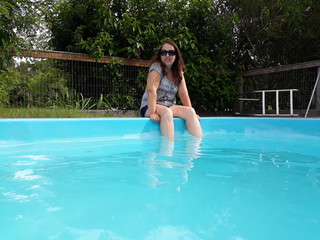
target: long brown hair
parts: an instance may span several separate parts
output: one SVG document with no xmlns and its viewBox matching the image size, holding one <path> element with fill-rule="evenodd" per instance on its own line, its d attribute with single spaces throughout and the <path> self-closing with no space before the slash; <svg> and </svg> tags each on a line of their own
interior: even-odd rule
<svg viewBox="0 0 320 240">
<path fill-rule="evenodd" d="M 161 45 L 156 55 L 152 57 L 151 61 L 151 65 L 156 62 L 158 62 L 161 66 L 162 70 L 165 76 L 167 74 L 167 70 L 165 65 L 161 60 L 161 55 L 160 53 L 164 44 L 169 44 L 174 47 L 176 55 L 176 57 L 171 69 L 173 74 L 174 79 L 174 83 L 178 86 L 180 83 L 183 77 L 182 73 L 186 71 L 186 67 L 179 48 L 173 41 L 169 40 L 164 40 Z"/>
</svg>

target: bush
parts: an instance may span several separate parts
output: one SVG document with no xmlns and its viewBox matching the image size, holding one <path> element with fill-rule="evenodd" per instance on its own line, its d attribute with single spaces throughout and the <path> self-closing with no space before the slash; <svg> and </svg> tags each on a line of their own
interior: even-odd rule
<svg viewBox="0 0 320 240">
<path fill-rule="evenodd" d="M 35 64 L 23 63 L 22 62 L 18 68 L 8 68 L 7 70 L 0 73 L 0 77 L 2 80 L 0 83 L 0 102 L 1 106 L 12 106 L 17 107 L 21 106 L 36 107 L 42 107 L 60 105 L 66 105 L 66 99 L 69 95 L 67 84 L 67 77 L 64 72 L 54 67 L 52 62 L 46 60 L 37 62 Z"/>
<path fill-rule="evenodd" d="M 0 76 L 1 81 L 0 82 L 0 106 L 18 105 L 23 103 L 27 101 L 28 95 L 28 87 L 27 83 L 28 81 L 28 77 L 22 74 L 18 71 L 14 69 L 8 69 L 4 71 L 1 71 Z"/>
<path fill-rule="evenodd" d="M 186 79 L 193 104 L 197 109 L 209 111 L 222 110 L 233 106 L 235 84 L 229 76 L 225 74 L 224 69 L 228 69 L 231 65 L 230 61 L 235 41 L 233 29 L 237 19 L 233 16 L 221 16 L 218 4 L 210 0 L 174 0 L 160 1 L 156 0 L 142 1 L 138 0 L 118 1 L 86 0 L 69 0 L 61 3 L 49 19 L 52 32 L 52 45 L 55 50 L 81 52 L 90 54 L 97 60 L 105 55 L 129 58 L 133 58 L 149 60 L 164 38 L 170 38 L 178 44 L 189 68 L 186 75 Z M 122 99 L 128 98 L 129 104 L 118 104 L 117 107 L 125 107 L 138 108 L 141 96 L 133 95 L 138 91 L 134 91 Z M 118 98 L 119 92 L 107 93 L 108 102 Z M 118 86 L 121 81 L 128 81 L 123 77 L 114 77 L 113 85 Z M 218 66 L 219 74 L 213 71 Z M 113 73 L 121 73 L 116 68 Z M 146 82 L 145 78 L 143 88 L 144 89 Z"/>
</svg>

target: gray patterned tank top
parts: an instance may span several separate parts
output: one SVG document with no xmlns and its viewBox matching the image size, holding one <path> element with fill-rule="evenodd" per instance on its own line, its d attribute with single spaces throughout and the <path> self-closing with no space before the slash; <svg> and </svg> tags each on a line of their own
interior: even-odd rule
<svg viewBox="0 0 320 240">
<path fill-rule="evenodd" d="M 169 107 L 176 104 L 176 95 L 178 91 L 178 86 L 176 86 L 173 82 L 169 81 L 167 77 L 163 74 L 161 67 L 159 63 L 154 63 L 149 69 L 149 73 L 154 70 L 156 70 L 160 75 L 160 81 L 159 86 L 157 90 L 157 104 L 158 104 Z M 140 109 L 145 106 L 148 105 L 147 101 L 148 97 L 148 94 L 146 90 L 145 91 L 142 98 Z"/>
</svg>

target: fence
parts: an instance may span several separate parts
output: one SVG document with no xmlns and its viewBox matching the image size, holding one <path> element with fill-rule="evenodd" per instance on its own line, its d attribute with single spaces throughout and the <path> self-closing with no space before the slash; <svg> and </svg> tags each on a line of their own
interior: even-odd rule
<svg viewBox="0 0 320 240">
<path fill-rule="evenodd" d="M 240 75 L 242 79 L 239 84 L 238 98 L 239 99 L 239 112 L 242 114 L 262 114 L 262 90 L 273 90 L 294 89 L 293 96 L 293 105 L 294 113 L 300 116 L 305 116 L 309 106 L 308 116 L 320 116 L 320 87 L 318 82 L 316 89 L 315 87 L 320 71 L 320 61 L 314 61 L 265 69 L 259 69 L 241 73 Z M 277 96 L 277 91 L 265 91 L 265 114 L 271 116 L 290 115 L 290 91 L 279 91 Z M 277 101 L 278 99 L 279 110 L 279 114 L 277 114 Z"/>
<path fill-rule="evenodd" d="M 53 107 L 57 106 L 64 107 L 75 107 L 81 109 L 106 109 L 137 110 L 140 106 L 141 97 L 145 89 L 147 73 L 148 61 L 123 59 L 119 58 L 105 57 L 97 61 L 93 59 L 88 55 L 84 54 L 50 51 L 23 51 L 15 58 L 16 62 L 16 66 L 11 69 L 14 79 L 9 80 L 11 83 L 10 95 L 8 104 L 19 107 Z"/>
<path fill-rule="evenodd" d="M 135 110 L 139 109 L 141 97 L 145 88 L 149 61 L 105 57 L 98 61 L 85 54 L 50 51 L 23 51 L 16 58 L 15 66 L 8 70 L 0 85 L 0 105 L 20 107 L 68 107 L 82 109 L 108 109 Z M 244 115 L 262 114 L 262 96 L 260 90 L 289 89 L 298 89 L 293 94 L 293 107 L 295 113 L 304 116 L 310 104 L 310 110 L 307 116 L 320 116 L 320 90 L 319 83 L 312 100 L 311 98 L 320 67 L 320 61 L 313 61 L 304 63 L 250 71 L 238 74 L 240 78 L 238 96 L 235 96 L 237 107 L 236 111 Z M 279 92 L 278 99 L 275 92 L 266 92 L 265 97 L 266 114 L 277 114 L 277 98 L 281 115 L 290 113 L 290 92 Z M 239 100 L 241 98 L 250 100 Z"/>
</svg>

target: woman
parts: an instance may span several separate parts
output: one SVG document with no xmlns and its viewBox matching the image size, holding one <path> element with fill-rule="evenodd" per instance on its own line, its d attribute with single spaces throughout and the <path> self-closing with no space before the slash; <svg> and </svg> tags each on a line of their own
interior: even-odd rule
<svg viewBox="0 0 320 240">
<path fill-rule="evenodd" d="M 174 130 L 173 117 L 177 117 L 185 119 L 187 128 L 189 133 L 197 137 L 202 137 L 202 132 L 199 120 L 201 120 L 192 107 L 183 73 L 185 66 L 179 49 L 175 43 L 166 39 L 162 44 L 156 56 L 152 58 L 148 76 L 146 90 L 142 98 L 141 107 L 141 117 L 150 117 L 151 120 L 155 122 L 160 122 L 160 127 L 162 135 L 169 138 L 173 138 L 174 134 Z M 176 96 L 177 92 L 183 105 L 176 105 Z"/>
</svg>

